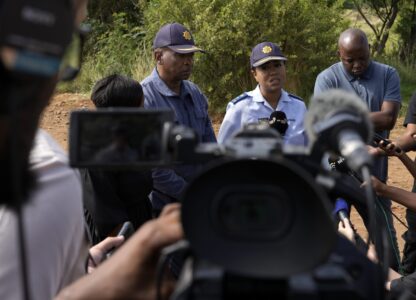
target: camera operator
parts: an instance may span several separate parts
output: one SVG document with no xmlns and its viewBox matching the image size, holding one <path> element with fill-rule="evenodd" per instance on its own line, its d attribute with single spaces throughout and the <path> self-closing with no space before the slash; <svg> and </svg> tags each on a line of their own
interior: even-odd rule
<svg viewBox="0 0 416 300">
<path fill-rule="evenodd" d="M 107 171 L 91 169 L 86 170 L 82 168 L 81 172 L 84 188 L 84 204 L 91 215 L 100 241 L 112 233 L 125 221 L 130 221 L 135 229 L 139 228 L 142 224 L 152 218 L 152 209 L 148 196 L 152 189 L 152 179 L 150 171 L 132 171 L 128 170 L 116 171 Z M 139 82 L 125 76 L 114 74 L 101 79 L 94 85 L 91 96 L 91 100 L 97 108 L 118 107 L 143 107 L 144 98 L 142 88 Z M 108 126 L 114 126 L 114 124 L 108 124 Z M 135 129 L 139 131 L 140 127 Z"/>
<path fill-rule="evenodd" d="M 55 141 L 43 131 L 38 129 L 40 115 L 52 94 L 57 80 L 58 66 L 53 69 L 42 69 L 48 56 L 30 54 L 33 48 L 25 50 L 3 39 L 0 43 L 0 91 L 1 95 L 0 118 L 0 146 L 2 202 L 0 209 L 0 280 L 2 284 L 0 290 L 0 299 L 19 299 L 31 297 L 31 299 L 50 299 L 64 286 L 85 273 L 85 261 L 87 254 L 87 244 L 84 233 L 84 224 L 82 215 L 81 187 L 77 173 L 68 167 L 66 156 Z M 64 27 L 61 22 L 59 34 L 70 37 L 73 26 L 77 27 L 86 14 L 86 0 L 59 1 L 54 8 L 60 11 L 68 21 Z M 14 30 L 11 24 L 20 22 L 33 27 L 45 34 L 47 29 L 37 24 L 28 25 L 37 20 L 23 14 L 16 19 L 10 19 L 5 7 L 17 9 L 21 3 L 13 3 L 2 0 L 0 4 L 0 22 L 5 23 L 0 25 L 1 33 L 5 35 Z M 38 10 L 26 2 L 26 13 L 36 13 L 54 17 L 55 10 Z M 61 57 L 51 55 L 52 59 L 60 60 Z M 73 12 L 76 20 L 73 25 Z"/>
<path fill-rule="evenodd" d="M 285 63 L 287 59 L 276 44 L 269 42 L 263 42 L 254 47 L 250 57 L 251 73 L 258 84 L 255 90 L 244 93 L 231 101 L 227 106 L 227 110 L 220 128 L 218 136 L 218 141 L 222 143 L 228 139 L 246 124 L 251 123 L 259 123 L 264 121 L 268 121 L 272 114 L 278 112 L 283 112 L 286 117 L 287 126 L 283 138 L 287 143 L 299 145 L 306 145 L 306 139 L 303 125 L 303 121 L 306 111 L 306 107 L 302 99 L 287 92 L 283 89 L 286 79 L 286 68 Z"/>
<path fill-rule="evenodd" d="M 175 113 L 175 122 L 194 129 L 196 132 L 200 142 L 216 142 L 215 134 L 207 111 L 208 106 L 206 97 L 195 84 L 188 80 L 192 72 L 193 64 L 193 57 L 195 52 L 205 52 L 200 48 L 196 46 L 191 32 L 181 24 L 175 23 L 169 23 L 160 28 L 153 42 L 153 55 L 156 62 L 156 66 L 150 75 L 141 82 L 145 97 L 145 108 L 171 108 Z M 155 215 L 159 213 L 161 208 L 168 203 L 178 201 L 189 181 L 199 169 L 197 165 L 180 165 L 169 169 L 158 168 L 153 170 L 153 190 L 150 196 Z"/>
<path fill-rule="evenodd" d="M 54 140 L 43 131 L 39 131 L 29 160 L 29 153 L 37 128 L 40 115 L 52 94 L 57 80 L 57 70 L 48 76 L 34 72 L 45 66 L 35 58 L 31 65 L 20 64 L 17 72 L 14 59 L 18 57 L 20 48 L 6 47 L 0 43 L 0 79 L 2 98 L 0 109 L 0 157 L 3 167 L 1 171 L 3 203 L 0 209 L 0 232 L 1 242 L 0 261 L 1 299 L 51 299 L 66 285 L 84 273 L 87 246 L 84 234 L 80 181 L 75 172 L 68 167 L 66 156 Z M 98 268 L 91 276 L 85 276 L 83 282 L 93 282 L 93 285 L 81 286 L 77 285 L 69 291 L 76 291 L 77 295 L 86 294 L 92 286 L 94 290 L 86 299 L 108 297 L 110 291 L 112 299 L 129 298 L 138 293 L 142 296 L 154 296 L 153 278 L 148 275 L 155 271 L 155 262 L 160 248 L 181 238 L 182 234 L 179 218 L 179 206 L 168 206 L 160 219 L 150 222 L 132 238 L 130 243 L 104 265 L 103 269 Z M 24 221 L 24 231 L 23 240 L 27 246 L 21 257 L 27 262 L 27 278 L 28 284 L 22 284 L 20 268 L 24 261 L 19 261 L 16 230 L 18 220 Z M 107 239 L 91 249 L 90 257 L 98 261 L 108 249 L 121 243 L 123 238 Z M 14 118 L 9 111 L 7 105 L 12 100 L 10 95 L 14 95 L 14 101 L 20 101 L 17 113 L 18 123 L 25 127 L 15 135 L 17 129 L 12 127 Z M 74 0 L 76 27 L 85 15 L 87 1 L 81 0 Z M 72 16 L 70 2 L 55 0 L 65 17 Z M 15 161 L 20 162 L 21 175 L 17 177 L 10 176 L 10 169 Z M 71 32 L 72 26 L 54 28 L 53 31 L 63 35 Z M 13 138 L 17 139 L 20 151 L 17 155 L 10 150 Z M 23 219 L 16 216 L 19 197 L 23 204 Z M 12 187 L 18 183 L 24 197 L 17 196 Z M 4 1 L 0 1 L 0 14 L 3 18 L 4 10 Z M 16 4 L 9 0 L 8 7 L 17 8 Z M 98 278 L 99 285 L 93 281 Z"/>
</svg>

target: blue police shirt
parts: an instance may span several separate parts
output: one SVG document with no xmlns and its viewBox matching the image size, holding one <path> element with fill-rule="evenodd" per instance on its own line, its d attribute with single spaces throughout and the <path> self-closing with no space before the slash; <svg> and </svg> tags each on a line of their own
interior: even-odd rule
<svg viewBox="0 0 416 300">
<path fill-rule="evenodd" d="M 141 82 L 145 98 L 144 106 L 147 108 L 168 108 L 173 110 L 175 115 L 175 123 L 187 126 L 194 129 L 197 132 L 200 142 L 216 142 L 215 134 L 207 111 L 208 107 L 207 100 L 205 96 L 194 83 L 186 80 L 182 81 L 181 90 L 179 95 L 172 91 L 168 87 L 159 76 L 156 67 L 150 75 Z M 198 170 L 201 167 L 197 165 L 179 165 L 172 168 L 157 168 L 152 171 L 154 189 L 150 196 L 154 208 L 161 209 L 165 204 L 179 199 L 187 184 L 187 183 Z"/>
<path fill-rule="evenodd" d="M 339 88 L 357 94 L 362 100 L 366 102 L 371 112 L 375 112 L 380 111 L 384 101 L 392 101 L 401 104 L 400 87 L 400 79 L 398 73 L 393 67 L 373 61 L 371 61 L 366 71 L 359 77 L 353 76 L 346 71 L 341 62 L 335 64 L 320 73 L 317 78 L 315 83 L 314 94 L 318 94 L 326 90 L 333 88 Z M 387 157 L 381 157 L 375 161 L 375 165 L 373 169 L 373 174 L 385 181 L 387 177 Z M 383 132 L 379 132 L 383 137 L 388 138 L 390 131 L 384 130 Z"/>
<path fill-rule="evenodd" d="M 228 103 L 225 116 L 221 125 L 218 136 L 219 143 L 222 143 L 230 138 L 246 124 L 253 123 L 258 123 L 264 121 L 268 121 L 271 114 L 275 111 L 261 94 L 259 86 L 257 86 L 255 90 L 245 93 Z M 284 112 L 288 120 L 288 128 L 283 138 L 285 143 L 295 145 L 306 145 L 306 137 L 303 125 L 304 118 L 306 111 L 306 107 L 302 99 L 288 93 L 282 89 L 282 93 L 277 106 L 276 110 Z"/>
</svg>

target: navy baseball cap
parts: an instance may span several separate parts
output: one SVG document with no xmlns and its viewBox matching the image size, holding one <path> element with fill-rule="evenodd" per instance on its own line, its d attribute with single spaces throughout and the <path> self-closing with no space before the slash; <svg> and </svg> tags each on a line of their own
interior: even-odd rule
<svg viewBox="0 0 416 300">
<path fill-rule="evenodd" d="M 174 51 L 178 53 L 184 53 L 182 54 L 197 52 L 205 52 L 204 50 L 196 46 L 192 35 L 188 29 L 182 25 L 178 23 L 170 23 L 161 27 L 156 36 L 153 42 L 153 49 L 167 47 Z"/>
<path fill-rule="evenodd" d="M 250 62 L 252 67 L 257 67 L 267 62 L 274 60 L 281 60 L 286 61 L 287 59 L 282 53 L 280 47 L 275 44 L 271 42 L 264 42 L 255 46 L 252 51 L 250 58 Z"/>
</svg>

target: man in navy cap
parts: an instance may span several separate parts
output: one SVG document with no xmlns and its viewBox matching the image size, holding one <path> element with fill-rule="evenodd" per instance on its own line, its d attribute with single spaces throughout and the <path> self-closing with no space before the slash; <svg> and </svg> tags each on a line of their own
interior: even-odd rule
<svg viewBox="0 0 416 300">
<path fill-rule="evenodd" d="M 221 125 L 218 138 L 219 143 L 223 143 L 230 138 L 246 124 L 253 123 L 269 122 L 273 113 L 280 111 L 284 117 L 281 121 L 287 123 L 287 128 L 284 132 L 280 132 L 283 136 L 284 142 L 297 145 L 305 145 L 306 141 L 303 124 L 306 107 L 302 99 L 286 92 L 283 88 L 286 78 L 286 73 L 285 62 L 287 59 L 282 53 L 279 47 L 275 44 L 271 42 L 264 42 L 255 46 L 252 51 L 250 59 L 251 67 L 251 72 L 258 84 L 256 88 L 252 91 L 246 92 L 229 102 L 227 106 L 226 114 Z"/>
<path fill-rule="evenodd" d="M 191 74 L 193 66 L 193 57 L 195 52 L 204 52 L 201 48 L 197 47 L 190 31 L 182 25 L 177 23 L 170 23 L 163 26 L 156 35 L 152 46 L 156 67 L 150 75 L 141 82 L 145 98 L 145 108 L 171 108 L 175 113 L 175 122 L 192 128 L 197 132 L 200 142 L 216 142 L 215 136 L 210 119 L 207 112 L 208 106 L 206 97 L 195 84 L 187 80 Z M 193 165 L 183 165 L 168 169 L 154 169 L 153 174 L 154 189 L 150 196 L 155 214 L 167 203 L 178 201 L 190 178 L 195 174 L 197 166 Z"/>
</svg>

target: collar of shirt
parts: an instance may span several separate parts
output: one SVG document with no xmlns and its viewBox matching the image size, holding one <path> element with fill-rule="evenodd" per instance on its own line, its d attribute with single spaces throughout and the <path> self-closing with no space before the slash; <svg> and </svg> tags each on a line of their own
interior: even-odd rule
<svg viewBox="0 0 416 300">
<path fill-rule="evenodd" d="M 356 77 L 347 72 L 344 67 L 342 63 L 343 62 L 340 62 L 340 66 L 341 70 L 348 80 L 349 81 L 351 82 L 361 78 L 362 79 L 366 79 L 366 80 L 370 79 L 373 71 L 373 63 L 371 59 L 366 70 L 360 77 Z"/>
<path fill-rule="evenodd" d="M 259 85 L 257 85 L 256 89 L 251 92 L 251 96 L 253 97 L 253 101 L 255 102 L 262 103 L 266 106 L 270 108 L 272 110 L 274 110 L 263 96 L 261 93 Z M 281 107 L 286 103 L 291 101 L 291 100 L 287 92 L 283 89 L 281 90 L 281 94 L 276 110 L 281 110 Z"/>
<path fill-rule="evenodd" d="M 186 86 L 182 80 L 181 87 L 181 91 L 180 95 L 177 94 L 169 88 L 166 84 L 160 77 L 158 73 L 156 68 L 154 68 L 150 76 L 153 83 L 158 92 L 165 96 L 170 97 L 178 97 L 182 98 L 186 96 L 189 92 L 186 87 Z"/>
</svg>

